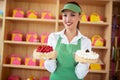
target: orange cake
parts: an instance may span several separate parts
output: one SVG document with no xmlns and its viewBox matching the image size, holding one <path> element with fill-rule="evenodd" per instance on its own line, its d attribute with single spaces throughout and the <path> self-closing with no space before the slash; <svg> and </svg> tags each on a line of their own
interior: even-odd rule
<svg viewBox="0 0 120 80">
<path fill-rule="evenodd" d="M 75 58 L 76 62 L 90 63 L 94 63 L 98 62 L 99 56 L 99 54 L 95 52 L 86 50 L 78 50 L 75 54 Z"/>
<path fill-rule="evenodd" d="M 37 47 L 38 48 L 34 50 L 33 54 L 33 58 L 36 59 L 48 59 L 56 57 L 55 56 L 55 52 L 51 46 L 45 45 L 41 45 Z"/>
</svg>

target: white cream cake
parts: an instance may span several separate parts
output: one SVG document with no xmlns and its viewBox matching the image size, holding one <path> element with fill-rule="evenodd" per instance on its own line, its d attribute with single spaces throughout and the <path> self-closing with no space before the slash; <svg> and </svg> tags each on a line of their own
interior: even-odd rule
<svg viewBox="0 0 120 80">
<path fill-rule="evenodd" d="M 81 62 L 92 63 L 96 63 L 97 62 L 99 58 L 99 54 L 93 51 L 83 50 L 77 50 L 75 54 L 75 58 L 76 62 Z"/>
</svg>

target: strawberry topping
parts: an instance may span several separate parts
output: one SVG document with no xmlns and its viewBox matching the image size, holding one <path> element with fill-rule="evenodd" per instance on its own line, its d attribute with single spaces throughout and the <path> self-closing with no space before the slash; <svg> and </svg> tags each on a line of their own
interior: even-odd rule
<svg viewBox="0 0 120 80">
<path fill-rule="evenodd" d="M 41 45 L 37 47 L 37 52 L 41 52 L 46 53 L 53 51 L 53 48 L 51 46 L 47 45 Z"/>
</svg>

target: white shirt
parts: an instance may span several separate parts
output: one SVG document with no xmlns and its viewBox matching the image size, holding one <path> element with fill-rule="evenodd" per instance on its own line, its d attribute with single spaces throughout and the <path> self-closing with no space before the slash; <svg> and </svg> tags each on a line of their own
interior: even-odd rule
<svg viewBox="0 0 120 80">
<path fill-rule="evenodd" d="M 91 40 L 80 33 L 80 31 L 78 31 L 78 35 L 74 37 L 70 43 L 69 42 L 67 38 L 64 33 L 65 29 L 59 32 L 55 32 L 50 34 L 48 40 L 48 45 L 52 46 L 54 50 L 55 48 L 59 37 L 61 37 L 62 38 L 61 43 L 68 44 L 77 44 L 78 40 L 81 39 L 81 45 L 80 45 L 82 50 L 88 50 L 86 49 L 91 50 Z M 75 68 L 75 72 L 77 77 L 80 79 L 84 78 L 87 74 L 89 70 L 89 64 L 85 63 L 87 64 L 78 63 Z M 44 66 L 45 64 L 45 67 L 48 71 L 53 72 L 56 70 L 57 66 L 56 63 L 58 62 L 55 60 L 46 60 Z"/>
<path fill-rule="evenodd" d="M 64 33 L 65 29 L 59 32 L 55 32 L 50 34 L 48 40 L 48 45 L 52 46 L 55 50 L 55 48 L 59 37 L 61 36 L 62 40 L 61 39 L 61 43 L 68 44 L 77 44 L 78 40 L 81 39 L 81 45 L 80 45 L 82 50 L 88 50 L 86 49 L 91 50 L 91 40 L 86 37 L 83 35 L 78 31 L 78 35 L 74 37 L 70 43 L 69 42 L 67 38 Z"/>
</svg>

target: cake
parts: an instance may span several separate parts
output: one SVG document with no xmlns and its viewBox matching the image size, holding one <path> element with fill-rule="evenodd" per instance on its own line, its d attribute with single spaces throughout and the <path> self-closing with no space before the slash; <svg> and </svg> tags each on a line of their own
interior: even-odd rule
<svg viewBox="0 0 120 80">
<path fill-rule="evenodd" d="M 90 63 L 97 63 L 99 58 L 99 54 L 93 51 L 85 50 L 77 50 L 75 54 L 75 58 L 76 62 Z"/>
<path fill-rule="evenodd" d="M 41 45 L 37 47 L 38 48 L 34 50 L 33 53 L 33 58 L 36 59 L 50 59 L 55 57 L 55 53 L 56 53 L 51 46 L 47 45 Z"/>
</svg>

